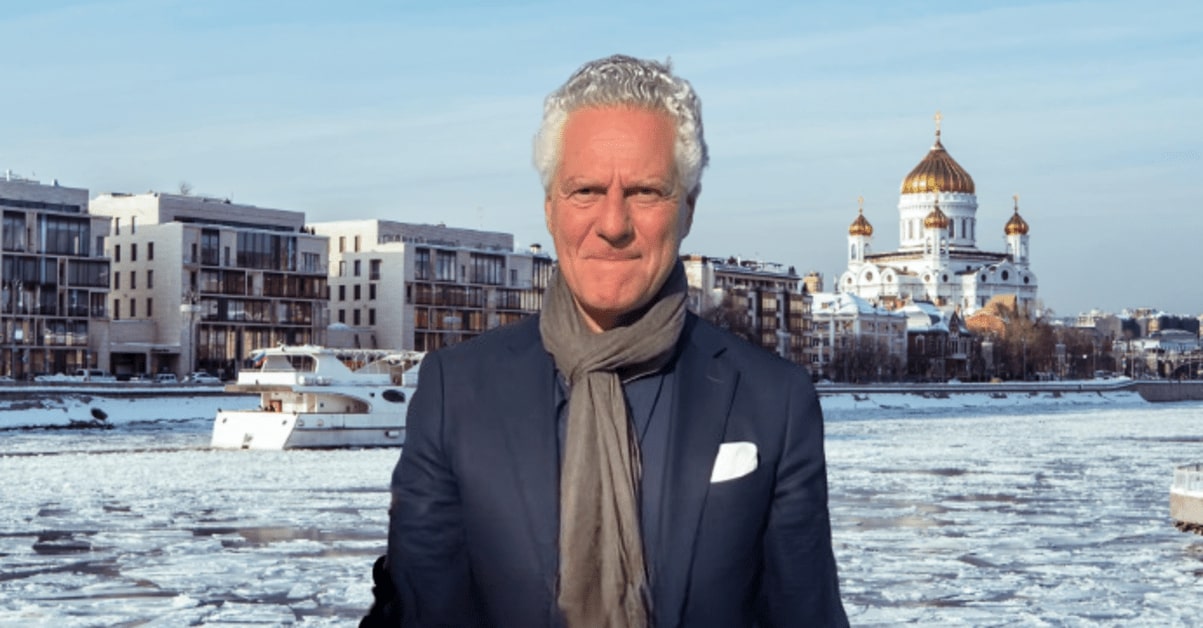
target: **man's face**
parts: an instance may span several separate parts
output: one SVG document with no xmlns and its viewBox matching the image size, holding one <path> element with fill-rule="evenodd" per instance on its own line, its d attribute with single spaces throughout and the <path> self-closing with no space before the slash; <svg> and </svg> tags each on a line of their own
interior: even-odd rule
<svg viewBox="0 0 1203 628">
<path fill-rule="evenodd" d="M 684 199 L 674 161 L 675 126 L 669 114 L 640 108 L 599 107 L 579 109 L 570 114 L 562 131 L 560 161 L 545 202 L 545 218 L 558 255 L 559 268 L 590 328 L 597 332 L 614 326 L 623 315 L 646 305 L 658 291 L 676 263 L 681 239 L 687 234 L 692 219 L 693 199 Z"/>
</svg>

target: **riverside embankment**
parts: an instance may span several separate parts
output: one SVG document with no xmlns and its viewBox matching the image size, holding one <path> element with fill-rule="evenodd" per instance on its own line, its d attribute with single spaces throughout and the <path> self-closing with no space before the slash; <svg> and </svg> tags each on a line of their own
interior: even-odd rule
<svg viewBox="0 0 1203 628">
<path fill-rule="evenodd" d="M 819 384 L 817 388 L 822 396 L 882 394 L 906 394 L 934 398 L 975 394 L 986 395 L 997 399 L 1015 395 L 1032 397 L 1040 395 L 1055 396 L 1074 394 L 1104 394 L 1128 391 L 1134 391 L 1147 401 L 1156 402 L 1203 400 L 1203 381 L 1147 380 L 1133 380 L 1126 378 L 1097 380 L 1079 380 L 1043 382 L 943 383 L 853 384 Z"/>
<path fill-rule="evenodd" d="M 1203 400 L 1203 382 L 1136 381 L 1121 379 L 1041 382 L 894 384 L 868 384 L 864 385 L 822 384 L 817 386 L 825 411 L 832 416 L 868 409 L 925 411 L 976 408 L 1006 410 L 1010 408 L 1061 406 L 1108 406 L 1113 404 Z M 217 386 L 181 385 L 175 386 L 122 384 L 55 383 L 30 385 L 14 384 L 0 386 L 0 430 L 45 427 L 107 427 L 142 421 L 176 421 L 213 417 L 220 408 L 255 407 L 259 401 L 256 395 L 232 394 Z"/>
</svg>

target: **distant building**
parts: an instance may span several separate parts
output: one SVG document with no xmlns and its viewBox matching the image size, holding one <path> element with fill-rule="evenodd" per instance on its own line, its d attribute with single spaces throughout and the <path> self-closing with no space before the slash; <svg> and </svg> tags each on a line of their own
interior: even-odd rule
<svg viewBox="0 0 1203 628">
<path fill-rule="evenodd" d="M 973 336 L 957 312 L 947 313 L 930 302 L 912 302 L 897 311 L 906 316 L 907 340 L 907 377 L 922 381 L 945 381 L 949 379 L 971 377 L 970 360 L 973 347 Z"/>
<path fill-rule="evenodd" d="M 877 252 L 872 247 L 874 229 L 865 215 L 862 199 L 859 213 L 848 229 L 848 264 L 836 287 L 839 292 L 852 294 L 892 309 L 912 301 L 928 301 L 948 312 L 959 309 L 963 315 L 971 314 L 997 295 L 1016 295 L 1022 313 L 1035 308 L 1038 281 L 1029 264 L 1029 225 L 1020 215 L 1016 196 L 1013 215 L 1001 229 L 1007 248 L 1002 252 L 984 251 L 977 247 L 978 206 L 973 178 L 948 153 L 942 144 L 938 113 L 935 142 L 926 156 L 902 181 L 899 204 L 900 247 L 895 251 Z"/>
<path fill-rule="evenodd" d="M 1101 341 L 1110 341 L 1123 336 L 1121 318 L 1113 314 L 1094 309 L 1089 312 L 1080 314 L 1071 321 L 1072 328 L 1093 332 L 1095 338 Z"/>
<path fill-rule="evenodd" d="M 681 257 L 689 286 L 688 307 L 693 311 L 719 322 L 759 345 L 787 359 L 800 363 L 805 359 L 806 302 L 800 289 L 801 281 L 794 268 L 768 262 L 688 254 Z"/>
<path fill-rule="evenodd" d="M 112 321 L 112 371 L 121 374 L 170 371 L 180 376 L 197 369 L 230 378 L 250 351 L 260 347 L 324 342 L 327 270 L 325 238 L 305 231 L 303 212 L 263 208 L 220 199 L 154 192 L 142 194 L 106 193 L 91 200 L 91 213 L 113 219 L 105 247 L 113 262 L 110 314 Z"/>
<path fill-rule="evenodd" d="M 488 329 L 515 322 L 540 310 L 554 262 L 537 244 L 527 251 L 515 251 L 512 234 L 451 227 L 371 219 L 315 223 L 309 225 L 314 233 L 328 238 L 331 339 L 355 347 L 429 351 L 477 336 Z"/>
<path fill-rule="evenodd" d="M 804 360 L 816 377 L 852 381 L 890 381 L 900 379 L 907 360 L 907 323 L 905 314 L 872 304 L 866 300 L 851 293 L 820 293 L 807 294 L 810 323 Z"/>
<path fill-rule="evenodd" d="M 0 209 L 2 213 L 2 246 L 0 250 L 0 374 L 19 379 L 41 373 L 71 373 L 80 368 L 108 366 L 108 324 L 106 309 L 111 264 L 104 251 L 103 238 L 107 231 L 108 218 L 88 214 L 88 190 L 26 180 L 9 174 L 0 178 Z"/>
</svg>

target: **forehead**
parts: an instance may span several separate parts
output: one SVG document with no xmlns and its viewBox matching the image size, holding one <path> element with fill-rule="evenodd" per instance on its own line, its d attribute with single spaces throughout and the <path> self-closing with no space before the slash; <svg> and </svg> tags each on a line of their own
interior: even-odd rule
<svg viewBox="0 0 1203 628">
<path fill-rule="evenodd" d="M 672 116 L 666 112 L 641 107 L 607 106 L 579 108 L 569 114 L 563 128 L 561 140 L 564 160 L 576 157 L 596 157 L 599 153 L 656 158 L 672 155 L 676 138 L 676 129 Z"/>
</svg>

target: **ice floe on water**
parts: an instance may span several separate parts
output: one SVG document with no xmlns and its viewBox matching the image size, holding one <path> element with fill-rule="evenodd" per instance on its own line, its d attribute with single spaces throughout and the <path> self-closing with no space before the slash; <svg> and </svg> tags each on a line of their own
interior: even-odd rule
<svg viewBox="0 0 1203 628">
<path fill-rule="evenodd" d="M 954 409 L 920 397 L 905 408 L 824 400 L 833 534 L 846 608 L 854 625 L 1035 625 L 1186 626 L 1203 616 L 1203 537 L 1177 532 L 1168 520 L 1168 489 L 1174 465 L 1203 460 L 1203 403 L 1149 404 L 1132 398 L 1085 404 L 1053 402 Z M 0 625 L 38 626 L 179 625 L 353 625 L 371 603 L 370 565 L 385 547 L 389 478 L 398 450 L 288 451 L 215 451 L 207 449 L 210 421 L 199 419 L 168 422 L 129 422 L 107 431 L 8 430 L 0 436 Z"/>
</svg>

